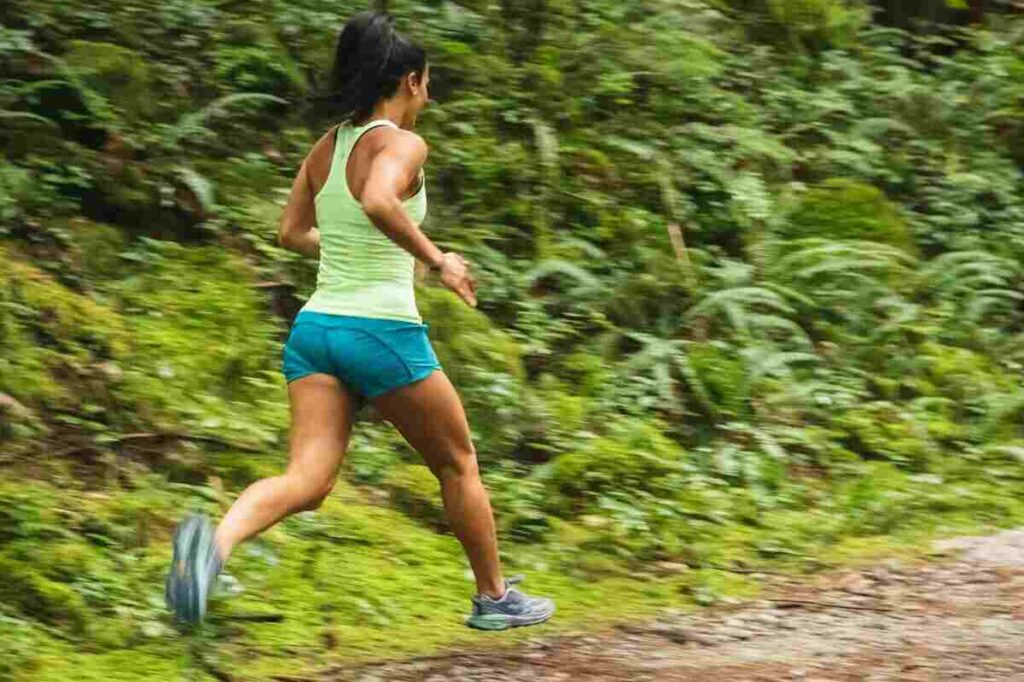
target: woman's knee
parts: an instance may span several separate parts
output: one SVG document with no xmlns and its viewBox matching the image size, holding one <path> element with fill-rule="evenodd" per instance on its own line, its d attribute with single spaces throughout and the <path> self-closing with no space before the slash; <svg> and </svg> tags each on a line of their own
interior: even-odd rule
<svg viewBox="0 0 1024 682">
<path fill-rule="evenodd" d="M 333 477 L 329 479 L 298 479 L 295 484 L 296 498 L 297 507 L 299 511 L 313 511 L 320 508 L 333 489 L 335 482 Z"/>
<path fill-rule="evenodd" d="M 434 469 L 435 475 L 441 480 L 452 478 L 479 478 L 479 468 L 475 450 L 470 446 L 456 449 L 444 457 Z"/>
</svg>

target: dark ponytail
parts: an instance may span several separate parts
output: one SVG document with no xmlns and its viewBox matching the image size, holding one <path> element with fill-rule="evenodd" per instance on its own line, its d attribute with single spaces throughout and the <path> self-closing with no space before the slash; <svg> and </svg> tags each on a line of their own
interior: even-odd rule
<svg viewBox="0 0 1024 682">
<path fill-rule="evenodd" d="M 320 99 L 325 113 L 335 120 L 360 122 L 369 116 L 379 100 L 395 93 L 402 78 L 410 72 L 423 72 L 426 67 L 426 55 L 423 49 L 394 30 L 392 17 L 384 13 L 374 12 L 362 12 L 351 18 L 342 29 L 336 45 L 334 63 L 325 90 Z"/>
</svg>

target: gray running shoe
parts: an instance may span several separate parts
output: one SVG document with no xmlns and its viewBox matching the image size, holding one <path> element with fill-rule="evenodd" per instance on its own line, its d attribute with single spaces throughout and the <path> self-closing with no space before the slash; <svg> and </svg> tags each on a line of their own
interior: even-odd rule
<svg viewBox="0 0 1024 682">
<path fill-rule="evenodd" d="M 179 525 L 174 534 L 172 563 L 166 579 L 165 594 L 166 603 L 178 622 L 184 625 L 193 625 L 202 621 L 206 612 L 207 601 L 221 567 L 213 542 L 214 528 L 206 516 L 193 514 L 186 517 Z"/>
<path fill-rule="evenodd" d="M 499 601 L 485 595 L 477 595 L 472 598 L 473 611 L 466 621 L 468 627 L 484 630 L 505 630 L 510 628 L 540 624 L 551 618 L 555 611 L 555 604 L 551 599 L 545 598 L 530 597 L 512 586 L 522 581 L 522 575 L 505 580 L 506 593 Z"/>
</svg>

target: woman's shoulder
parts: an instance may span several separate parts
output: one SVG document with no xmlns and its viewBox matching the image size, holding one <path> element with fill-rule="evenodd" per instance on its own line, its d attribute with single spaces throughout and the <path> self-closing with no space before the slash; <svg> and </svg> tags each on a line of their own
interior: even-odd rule
<svg viewBox="0 0 1024 682">
<path fill-rule="evenodd" d="M 312 187 L 317 192 L 325 184 L 330 172 L 333 160 L 336 135 L 339 126 L 332 127 L 320 137 L 307 154 L 303 164 Z"/>
<path fill-rule="evenodd" d="M 393 149 L 398 153 L 415 159 L 422 163 L 426 159 L 428 152 L 428 146 L 425 140 L 416 132 L 399 128 L 393 128 L 389 126 L 382 126 L 384 145 Z"/>
<path fill-rule="evenodd" d="M 342 124 L 338 124 L 333 126 L 322 135 L 313 145 L 307 155 L 306 159 L 307 163 L 324 158 L 330 159 L 333 155 L 337 133 Z"/>
</svg>

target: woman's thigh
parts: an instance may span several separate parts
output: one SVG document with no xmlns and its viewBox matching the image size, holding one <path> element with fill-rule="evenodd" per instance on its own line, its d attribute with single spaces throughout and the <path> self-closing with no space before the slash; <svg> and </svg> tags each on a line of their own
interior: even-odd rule
<svg viewBox="0 0 1024 682">
<path fill-rule="evenodd" d="M 380 414 L 395 426 L 411 446 L 421 454 L 432 471 L 439 473 L 445 468 L 450 466 L 463 467 L 470 461 L 475 462 L 474 451 L 467 419 L 460 398 L 446 375 L 441 371 L 435 371 L 425 379 L 394 390 L 374 399 L 373 404 Z"/>
<path fill-rule="evenodd" d="M 328 374 L 314 373 L 288 383 L 291 421 L 289 474 L 296 474 L 321 480 L 334 479 L 347 451 L 352 427 L 355 401 L 349 390 L 336 378 Z"/>
</svg>

